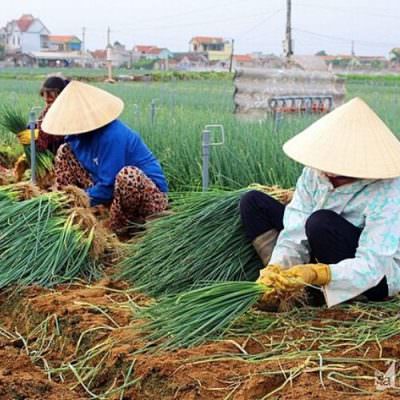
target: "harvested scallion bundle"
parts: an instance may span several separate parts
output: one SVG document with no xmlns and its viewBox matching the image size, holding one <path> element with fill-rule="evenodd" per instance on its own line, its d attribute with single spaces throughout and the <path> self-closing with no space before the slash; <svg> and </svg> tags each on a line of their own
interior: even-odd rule
<svg viewBox="0 0 400 400">
<path fill-rule="evenodd" d="M 17 135 L 26 130 L 28 125 L 28 122 L 22 110 L 15 108 L 7 107 L 3 107 L 2 111 L 0 115 L 0 126 L 14 134 Z M 54 155 L 48 150 L 42 151 L 37 151 L 36 156 L 36 172 L 38 177 L 42 178 L 49 172 L 53 170 Z M 31 150 L 29 144 L 23 144 L 26 161 L 30 166 Z"/>
<path fill-rule="evenodd" d="M 0 126 L 12 133 L 17 134 L 23 131 L 27 128 L 28 123 L 27 119 L 24 114 L 20 109 L 8 107 L 3 106 L 2 111 L 0 115 Z"/>
<path fill-rule="evenodd" d="M 36 159 L 37 161 L 36 168 L 37 177 L 42 178 L 48 173 L 53 170 L 54 166 L 54 154 L 48 150 L 42 151 L 36 151 Z M 29 145 L 24 145 L 24 149 L 25 155 L 29 165 L 30 165 L 31 150 Z"/>
<path fill-rule="evenodd" d="M 154 296 L 177 293 L 184 291 L 204 281 L 230 281 L 253 280 L 257 278 L 261 263 L 251 244 L 245 237 L 239 216 L 239 202 L 241 197 L 247 189 L 232 192 L 220 191 L 214 191 L 184 195 L 174 201 L 174 214 L 150 222 L 143 238 L 129 246 L 127 256 L 121 263 L 119 267 L 120 271 L 118 277 L 129 280 L 142 290 Z M 288 190 L 269 188 L 269 193 L 278 198 L 283 194 L 288 194 Z"/>
<path fill-rule="evenodd" d="M 199 345 L 209 339 L 215 339 L 221 337 L 235 320 L 236 320 L 246 312 L 259 300 L 260 296 L 272 290 L 263 284 L 243 281 L 245 282 L 231 282 L 215 283 L 209 286 L 197 289 L 173 296 L 168 296 L 150 306 L 139 311 L 137 318 L 146 322 L 141 322 L 140 329 L 150 344 L 142 351 L 168 350 Z"/>
<path fill-rule="evenodd" d="M 51 193 L 25 200 L 19 200 L 20 193 L 16 185 L 0 189 L 0 206 L 2 211 L 0 215 L 0 288 L 14 284 L 21 285 L 38 284 L 44 286 L 49 286 L 60 283 L 70 281 L 78 277 L 92 278 L 97 274 L 99 266 L 90 256 L 90 252 L 94 234 L 93 230 L 85 231 L 75 224 L 73 215 L 67 216 L 63 211 L 68 200 L 62 193 Z"/>
</svg>

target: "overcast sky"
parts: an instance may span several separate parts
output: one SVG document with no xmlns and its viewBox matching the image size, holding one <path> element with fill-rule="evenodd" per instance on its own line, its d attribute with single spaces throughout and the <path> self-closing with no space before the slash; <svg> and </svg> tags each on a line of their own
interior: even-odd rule
<svg viewBox="0 0 400 400">
<path fill-rule="evenodd" d="M 105 47 L 107 26 L 111 26 L 111 41 L 118 40 L 130 48 L 137 44 L 150 44 L 168 48 L 173 51 L 186 51 L 191 37 L 196 35 L 219 36 L 235 39 L 236 54 L 254 51 L 279 54 L 284 33 L 286 13 L 286 0 L 85 0 L 0 0 L 0 26 L 24 13 L 30 13 L 40 18 L 53 34 L 73 34 L 81 37 L 82 27 L 86 27 L 86 48 L 93 50 Z M 322 49 L 331 54 L 350 54 L 352 40 L 354 40 L 356 54 L 365 55 L 387 55 L 391 48 L 400 46 L 400 0 L 293 0 L 292 20 L 295 54 L 312 54 Z"/>
</svg>

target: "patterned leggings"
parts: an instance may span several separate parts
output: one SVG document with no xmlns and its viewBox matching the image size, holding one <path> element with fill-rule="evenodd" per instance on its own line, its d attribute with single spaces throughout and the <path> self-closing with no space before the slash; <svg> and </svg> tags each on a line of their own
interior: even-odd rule
<svg viewBox="0 0 400 400">
<path fill-rule="evenodd" d="M 145 175 L 140 169 L 130 166 L 126 166 L 117 174 L 114 189 L 114 193 L 110 208 L 110 225 L 113 230 L 117 231 L 127 226 L 132 222 L 142 222 L 148 216 L 161 212 L 167 208 L 168 202 L 166 194 L 160 191 L 152 180 Z M 89 173 L 82 166 L 76 158 L 68 144 L 64 144 L 59 148 L 55 160 L 56 188 L 60 190 L 69 185 L 73 185 L 82 189 L 86 189 L 94 185 Z"/>
</svg>

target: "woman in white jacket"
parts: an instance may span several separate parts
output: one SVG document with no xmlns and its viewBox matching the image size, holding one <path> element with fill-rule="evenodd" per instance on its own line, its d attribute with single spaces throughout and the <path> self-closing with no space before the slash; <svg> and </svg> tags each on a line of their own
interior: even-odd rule
<svg viewBox="0 0 400 400">
<path fill-rule="evenodd" d="M 240 204 L 242 220 L 247 236 L 253 243 L 265 266 L 261 271 L 259 281 L 276 286 L 277 290 L 288 291 L 298 290 L 308 285 L 321 287 L 327 305 L 332 306 L 363 294 L 370 300 L 378 301 L 400 292 L 400 178 L 400 143 L 374 112 L 361 100 L 356 98 L 322 118 L 284 145 L 284 151 L 290 157 L 306 166 L 297 183 L 293 199 L 286 208 L 265 194 L 254 191 L 247 193 L 242 199 Z M 267 295 L 263 301 L 267 303 L 271 300 Z M 290 276 L 298 279 L 285 279 Z"/>
</svg>

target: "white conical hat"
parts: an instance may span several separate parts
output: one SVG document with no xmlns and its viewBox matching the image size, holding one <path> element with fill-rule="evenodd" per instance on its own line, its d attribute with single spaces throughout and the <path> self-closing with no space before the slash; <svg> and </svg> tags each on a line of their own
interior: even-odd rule
<svg viewBox="0 0 400 400">
<path fill-rule="evenodd" d="M 307 166 L 326 172 L 338 175 L 357 178 L 378 179 L 400 177 L 400 142 L 385 124 L 365 102 L 359 98 L 355 98 L 323 117 L 284 144 L 283 150 L 289 157 Z"/>
<path fill-rule="evenodd" d="M 122 113 L 124 106 L 123 100 L 105 91 L 93 86 L 77 81 L 71 81 L 60 94 L 51 106 L 42 122 L 42 128 L 44 132 L 54 135 L 70 135 L 79 134 L 92 131 L 106 125 L 117 118 Z"/>
</svg>

